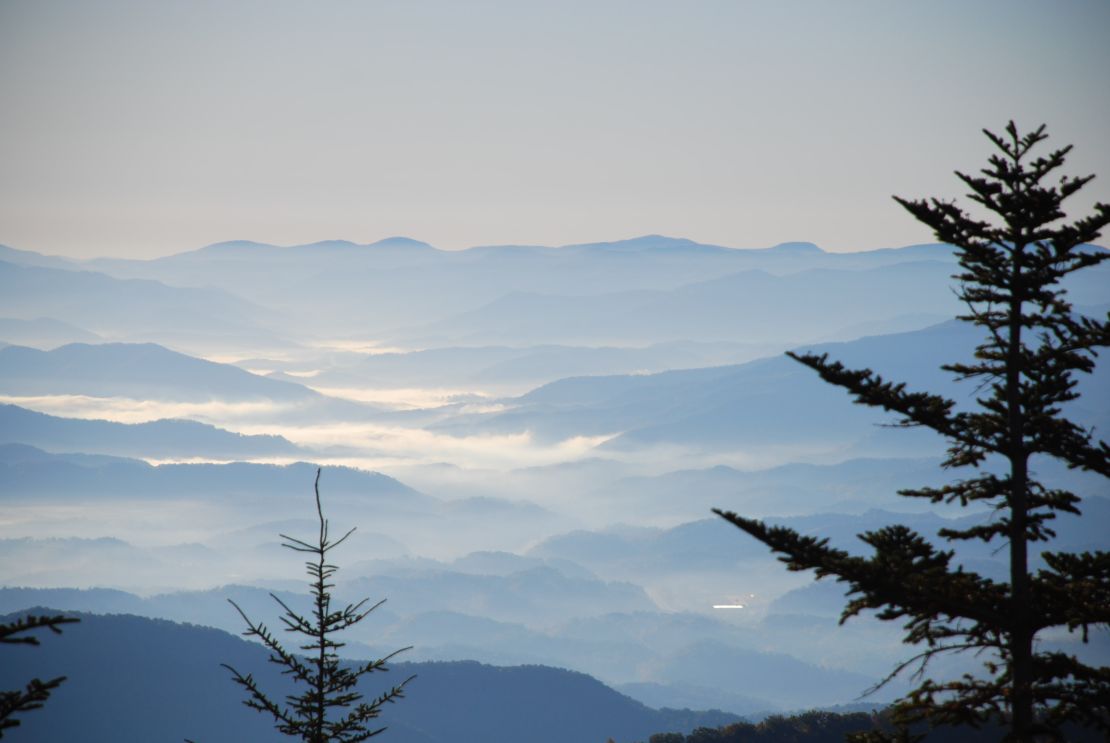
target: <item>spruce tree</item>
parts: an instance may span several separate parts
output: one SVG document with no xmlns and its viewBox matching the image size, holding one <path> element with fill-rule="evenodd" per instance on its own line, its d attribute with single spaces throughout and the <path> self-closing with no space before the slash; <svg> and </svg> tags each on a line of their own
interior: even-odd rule
<svg viewBox="0 0 1110 743">
<path fill-rule="evenodd" d="M 867 557 L 854 556 L 819 539 L 723 511 L 715 512 L 770 547 L 791 570 L 814 570 L 818 579 L 831 577 L 846 584 L 849 601 L 840 621 L 872 609 L 881 620 L 904 621 L 905 641 L 921 651 L 887 677 L 912 667 L 922 672 L 917 687 L 895 707 L 901 723 L 924 721 L 936 725 L 1004 723 L 1014 741 L 1059 740 L 1061 723 L 1072 721 L 1110 734 L 1110 668 L 1093 666 L 1068 653 L 1038 650 L 1035 638 L 1046 629 L 1062 627 L 1087 639 L 1091 628 L 1104 631 L 1110 623 L 1110 551 L 1070 553 L 1051 550 L 1052 520 L 1059 513 L 1080 514 L 1080 498 L 1037 481 L 1031 468 L 1034 458 L 1055 458 L 1066 465 L 1110 477 L 1110 447 L 1065 417 L 1064 405 L 1078 397 L 1076 373 L 1091 373 L 1098 348 L 1110 345 L 1110 320 L 1075 315 L 1059 282 L 1067 276 L 1105 261 L 1110 253 L 1090 246 L 1110 220 L 1110 204 L 1095 203 L 1092 215 L 1067 223 L 1061 204 L 1094 177 L 1057 177 L 1070 146 L 1036 157 L 1031 152 L 1047 137 L 1044 126 L 1022 135 L 1011 121 L 1002 136 L 984 131 L 997 150 L 978 175 L 957 174 L 987 218 L 977 219 L 952 201 L 894 199 L 954 248 L 959 261 L 958 295 L 968 310 L 958 318 L 984 331 L 973 360 L 942 365 L 959 380 L 978 383 L 975 404 L 965 411 L 943 396 L 909 390 L 870 371 L 849 369 L 823 354 L 788 354 L 816 371 L 825 381 L 848 389 L 858 403 L 897 413 L 899 426 L 926 426 L 943 436 L 949 445 L 942 467 L 969 472 L 967 477 L 944 487 L 903 490 L 900 495 L 932 501 L 989 507 L 993 516 L 974 528 L 940 530 L 938 537 L 951 543 L 971 539 L 996 544 L 1008 558 L 1009 581 L 990 580 L 956 563 L 952 549 L 941 549 L 905 526 L 896 525 L 859 535 L 874 553 Z M 953 680 L 927 679 L 926 663 L 937 654 L 969 651 L 982 660 L 982 671 Z M 1031 573 L 1030 551 L 1039 552 L 1045 566 Z"/>
<path fill-rule="evenodd" d="M 274 594 L 270 595 L 284 610 L 280 618 L 286 631 L 304 638 L 297 654 L 287 649 L 264 624 L 253 622 L 234 601 L 229 600 L 249 627 L 243 634 L 248 637 L 257 637 L 270 651 L 270 661 L 282 667 L 295 683 L 308 686 L 301 694 L 287 696 L 284 705 L 267 695 L 250 673 L 245 675 L 225 664 L 233 675 L 233 680 L 247 690 L 245 705 L 273 717 L 277 729 L 285 735 L 311 743 L 347 743 L 365 740 L 382 732 L 384 728 L 373 729 L 367 724 L 379 716 L 383 706 L 403 697 L 403 689 L 411 677 L 367 703 L 355 688 L 362 676 L 377 671 L 387 671 L 386 663 L 407 647 L 380 659 L 351 666 L 340 663 L 337 652 L 345 643 L 333 639 L 335 635 L 359 623 L 385 601 L 366 608 L 367 599 L 337 609 L 332 606 L 330 590 L 337 567 L 328 562 L 328 553 L 341 544 L 354 532 L 354 528 L 333 542 L 321 506 L 318 469 L 314 486 L 319 528 L 317 538 L 311 543 L 282 534 L 284 547 L 311 556 L 306 562 L 313 605 L 311 618 L 296 612 Z"/>
</svg>

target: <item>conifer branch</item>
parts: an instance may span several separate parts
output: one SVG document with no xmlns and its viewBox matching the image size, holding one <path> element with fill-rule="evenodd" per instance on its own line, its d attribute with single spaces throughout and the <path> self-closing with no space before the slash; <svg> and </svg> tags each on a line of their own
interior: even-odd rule
<svg viewBox="0 0 1110 743">
<path fill-rule="evenodd" d="M 0 737 L 3 737 L 3 730 L 20 726 L 21 722 L 15 715 L 42 708 L 52 692 L 68 679 L 65 675 L 46 680 L 33 678 L 21 689 L 10 691 L 0 691 Z M 0 644 L 40 646 L 39 637 L 29 633 L 42 629 L 48 630 L 54 634 L 62 634 L 61 626 L 79 622 L 79 618 L 60 615 L 33 615 L 17 618 L 14 622 L 0 624 Z"/>
</svg>

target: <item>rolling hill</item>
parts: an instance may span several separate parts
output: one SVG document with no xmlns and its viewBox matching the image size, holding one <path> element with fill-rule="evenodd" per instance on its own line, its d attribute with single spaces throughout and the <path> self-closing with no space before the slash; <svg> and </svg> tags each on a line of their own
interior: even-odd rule
<svg viewBox="0 0 1110 743">
<path fill-rule="evenodd" d="M 81 614 L 79 624 L 67 626 L 61 636 L 45 638 L 41 647 L 4 647 L 5 663 L 0 664 L 0 689 L 22 685 L 31 677 L 69 677 L 44 708 L 26 715 L 19 734 L 25 742 L 79 740 L 91 743 L 133 743 L 190 738 L 208 743 L 285 740 L 273 730 L 272 722 L 241 705 L 242 695 L 219 664 L 226 663 L 254 676 L 278 698 L 289 691 L 289 684 L 268 661 L 265 649 L 218 630 L 126 615 L 104 616 Z M 470 662 L 448 663 L 392 663 L 389 672 L 368 677 L 365 684 L 368 693 L 415 674 L 405 699 L 386 708 L 380 722 L 389 728 L 388 739 L 400 743 L 556 743 L 613 739 L 623 743 L 644 739 L 661 730 L 689 731 L 703 725 L 722 725 L 739 718 L 724 713 L 650 709 L 583 674 L 539 666 L 501 668 Z"/>
<path fill-rule="evenodd" d="M 127 424 L 103 420 L 88 420 L 56 417 L 8 404 L 0 404 L 0 444 L 25 444 L 54 452 L 76 452 L 156 459 L 207 458 L 222 460 L 270 456 L 296 456 L 305 452 L 283 437 L 271 435 L 244 435 L 194 421 L 165 419 L 145 423 Z"/>
<path fill-rule="evenodd" d="M 413 336 L 409 329 L 472 311 L 514 292 L 568 297 L 566 304 L 576 297 L 643 291 L 666 291 L 740 272 L 761 271 L 778 276 L 814 269 L 861 270 L 920 260 L 951 263 L 951 251 L 943 246 L 921 246 L 856 254 L 827 253 L 808 243 L 787 243 L 766 249 L 746 250 L 706 245 L 683 239 L 652 235 L 620 241 L 552 247 L 508 245 L 445 252 L 408 238 L 392 238 L 364 246 L 338 240 L 286 248 L 242 241 L 221 244 L 151 261 L 92 261 L 87 266 L 119 277 L 144 278 L 193 287 L 216 286 L 260 304 L 283 311 L 301 334 L 324 328 L 337 332 L 377 334 L 389 330 L 392 337 Z M 539 336 L 531 342 L 567 342 Z"/>
<path fill-rule="evenodd" d="M 111 343 L 95 345 L 73 343 L 48 351 L 12 346 L 0 350 L 0 392 L 13 395 L 75 394 L 102 397 L 120 396 L 133 399 L 191 401 L 223 400 L 230 401 L 269 400 L 277 402 L 298 402 L 320 397 L 317 393 L 299 384 L 266 378 L 231 365 L 215 363 L 176 352 L 152 343 L 140 344 Z"/>
<path fill-rule="evenodd" d="M 0 318 L 0 338 L 12 345 L 30 346 L 42 349 L 48 349 L 74 342 L 94 343 L 102 340 L 99 336 L 76 326 L 49 318 L 20 319 Z"/>
<path fill-rule="evenodd" d="M 892 418 L 852 404 L 847 394 L 823 382 L 810 370 L 784 356 L 737 365 L 639 375 L 570 378 L 548 384 L 507 402 L 505 411 L 459 417 L 438 425 L 445 432 L 528 432 L 546 440 L 561 440 L 577 436 L 615 436 L 603 446 L 619 451 L 648 446 L 677 446 L 696 450 L 723 451 L 775 446 L 823 447 L 844 457 L 876 454 L 920 457 L 940 452 L 939 440 L 921 431 L 880 431 L 875 426 Z M 974 392 L 973 385 L 960 385 L 938 367 L 942 362 L 971 358 L 979 333 L 963 323 L 951 321 L 921 330 L 811 347 L 814 352 L 826 352 L 851 368 L 872 368 L 887 378 L 906 382 L 908 387 L 950 396 L 965 406 Z M 1082 398 L 1070 409 L 1079 423 L 1105 430 L 1110 424 L 1110 365 L 1101 363 L 1093 375 L 1079 375 Z"/>
<path fill-rule="evenodd" d="M 432 340 L 454 339 L 473 344 L 486 343 L 646 344 L 671 341 L 802 342 L 837 332 L 846 327 L 879 318 L 913 314 L 948 317 L 959 311 L 959 305 L 947 290 L 953 266 L 940 260 L 899 264 L 864 270 L 813 269 L 779 276 L 762 270 L 750 270 L 665 289 L 640 289 L 591 294 L 543 294 L 515 289 L 482 307 L 426 326 L 407 329 L 403 336 Z"/>
<path fill-rule="evenodd" d="M 77 326 L 112 340 L 145 340 L 155 338 L 160 342 L 181 345 L 202 342 L 210 347 L 261 347 L 286 345 L 271 329 L 281 324 L 280 318 L 271 311 L 241 299 L 223 290 L 207 288 L 178 288 L 154 280 L 124 280 L 96 272 L 22 265 L 0 261 L 0 317 L 28 320 L 46 317 Z"/>
<path fill-rule="evenodd" d="M 311 485 L 317 465 L 304 462 L 282 465 L 242 462 L 219 464 L 194 463 L 153 465 L 132 458 L 49 452 L 22 444 L 0 444 L 0 481 L 8 492 L 25 492 L 44 499 L 56 495 L 96 497 L 111 493 L 120 497 L 158 495 L 166 497 L 211 498 L 224 499 L 240 494 L 266 495 L 272 499 L 303 498 L 305 483 Z M 362 494 L 380 502 L 393 501 L 395 505 L 430 505 L 434 500 L 381 473 L 341 466 L 327 466 L 326 482 L 328 492 L 335 495 Z"/>
</svg>

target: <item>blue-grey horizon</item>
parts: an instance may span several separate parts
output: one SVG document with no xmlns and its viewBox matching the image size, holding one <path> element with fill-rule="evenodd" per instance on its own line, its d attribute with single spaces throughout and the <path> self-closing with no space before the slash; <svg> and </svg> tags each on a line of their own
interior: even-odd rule
<svg viewBox="0 0 1110 743">
<path fill-rule="evenodd" d="M 978 169 L 991 149 L 980 129 L 1047 124 L 1052 145 L 1075 144 L 1067 172 L 1100 175 L 1074 202 L 1076 214 L 1110 198 L 1110 151 L 1104 134 L 1110 106 L 1100 79 L 1110 67 L 1110 5 L 1093 0 L 916 3 L 710 0 L 681 4 L 655 0 L 520 2 L 238 0 L 179 3 L 166 0 L 7 0 L 0 9 L 0 244 L 71 257 L 157 257 L 239 237 L 274 244 L 308 243 L 335 237 L 362 243 L 404 234 L 445 249 L 494 244 L 563 245 L 662 234 L 733 247 L 763 247 L 789 240 L 810 240 L 833 252 L 930 242 L 931 236 L 889 196 L 957 198 L 965 191 L 951 171 Z"/>
</svg>

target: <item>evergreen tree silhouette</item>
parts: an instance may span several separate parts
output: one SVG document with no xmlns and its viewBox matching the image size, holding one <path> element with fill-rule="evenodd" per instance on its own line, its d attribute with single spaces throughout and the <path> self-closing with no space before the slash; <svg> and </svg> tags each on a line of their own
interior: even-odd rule
<svg viewBox="0 0 1110 743">
<path fill-rule="evenodd" d="M 308 686 L 301 694 L 287 696 L 283 705 L 263 692 L 251 674 L 244 675 L 231 666 L 224 664 L 247 693 L 246 706 L 273 716 L 277 729 L 284 734 L 311 743 L 346 743 L 365 740 L 382 732 L 385 728 L 372 729 L 366 724 L 379 716 L 382 707 L 403 697 L 403 689 L 413 676 L 367 703 L 355 688 L 362 676 L 378 671 L 386 671 L 388 661 L 408 648 L 401 649 L 383 658 L 349 667 L 340 663 L 337 652 L 345 643 L 333 639 L 334 635 L 359 623 L 385 600 L 366 608 L 367 599 L 336 609 L 332 607 L 330 591 L 334 586 L 330 581 L 338 568 L 328 562 L 328 553 L 341 544 L 354 532 L 353 528 L 336 541 L 330 539 L 328 522 L 323 515 L 319 489 L 320 470 L 318 468 L 314 485 L 319 531 L 315 542 L 307 542 L 282 534 L 285 548 L 312 556 L 306 563 L 314 606 L 311 618 L 297 613 L 274 595 L 270 595 L 283 609 L 281 619 L 286 631 L 306 638 L 299 648 L 303 655 L 288 651 L 264 624 L 252 621 L 234 601 L 229 600 L 249 627 L 243 634 L 248 637 L 257 637 L 270 651 L 270 661 L 278 665 L 297 683 Z"/>
<path fill-rule="evenodd" d="M 967 412 L 941 396 L 911 391 L 868 370 L 851 370 L 823 355 L 789 354 L 826 380 L 849 391 L 858 403 L 898 413 L 900 426 L 926 426 L 948 439 L 944 468 L 971 470 L 971 476 L 944 487 L 899 491 L 902 496 L 993 508 L 991 520 L 969 529 L 942 529 L 937 535 L 946 541 L 979 540 L 1008 549 L 1009 582 L 993 581 L 953 563 L 953 550 L 939 549 L 904 525 L 891 526 L 859 536 L 874 551 L 871 557 L 856 557 L 819 539 L 715 509 L 716 513 L 769 546 L 791 570 L 815 570 L 817 578 L 832 577 L 847 584 L 849 600 L 840 620 L 874 609 L 881 620 L 903 620 L 906 641 L 922 652 L 895 669 L 884 682 L 907 668 L 916 668 L 919 685 L 895 707 L 898 721 L 980 725 L 993 720 L 1008 725 L 1010 741 L 1060 740 L 1060 725 L 1070 720 L 1110 735 L 1110 667 L 1094 667 L 1067 653 L 1038 651 L 1036 635 L 1054 626 L 1080 632 L 1086 643 L 1090 627 L 1105 629 L 1110 621 L 1110 552 L 1041 552 L 1045 567 L 1030 573 L 1029 549 L 1055 537 L 1049 523 L 1060 512 L 1079 514 L 1081 503 L 1074 494 L 1044 485 L 1034 478 L 1031 457 L 1054 458 L 1069 466 L 1110 477 L 1110 447 L 1064 416 L 1062 405 L 1077 398 L 1075 372 L 1091 373 L 1098 348 L 1110 345 L 1110 322 L 1075 315 L 1059 282 L 1067 275 L 1101 263 L 1110 253 L 1089 246 L 1110 221 L 1110 204 L 1095 203 L 1092 215 L 1066 224 L 1062 203 L 1094 177 L 1048 179 L 1063 165 L 1071 146 L 1034 158 L 1030 153 L 1046 136 L 1044 125 L 1022 136 L 1011 121 L 1002 136 L 983 130 L 997 150 L 979 175 L 957 174 L 992 221 L 977 220 L 951 201 L 894 199 L 956 249 L 960 267 L 958 295 L 968 309 L 959 319 L 984 330 L 973 361 L 941 366 L 960 380 L 978 381 L 976 406 Z M 946 681 L 926 679 L 927 662 L 940 653 L 973 651 L 983 658 L 982 673 Z"/>
<path fill-rule="evenodd" d="M 0 692 L 0 739 L 4 734 L 4 730 L 20 726 L 21 721 L 15 718 L 16 714 L 42 708 L 52 692 L 66 680 L 65 675 L 45 681 L 35 678 L 28 682 L 24 689 Z M 77 618 L 58 615 L 38 615 L 32 614 L 10 623 L 0 624 L 0 644 L 19 644 L 39 646 L 40 640 L 30 632 L 45 628 L 56 634 L 61 634 L 60 625 L 79 622 Z"/>
</svg>

